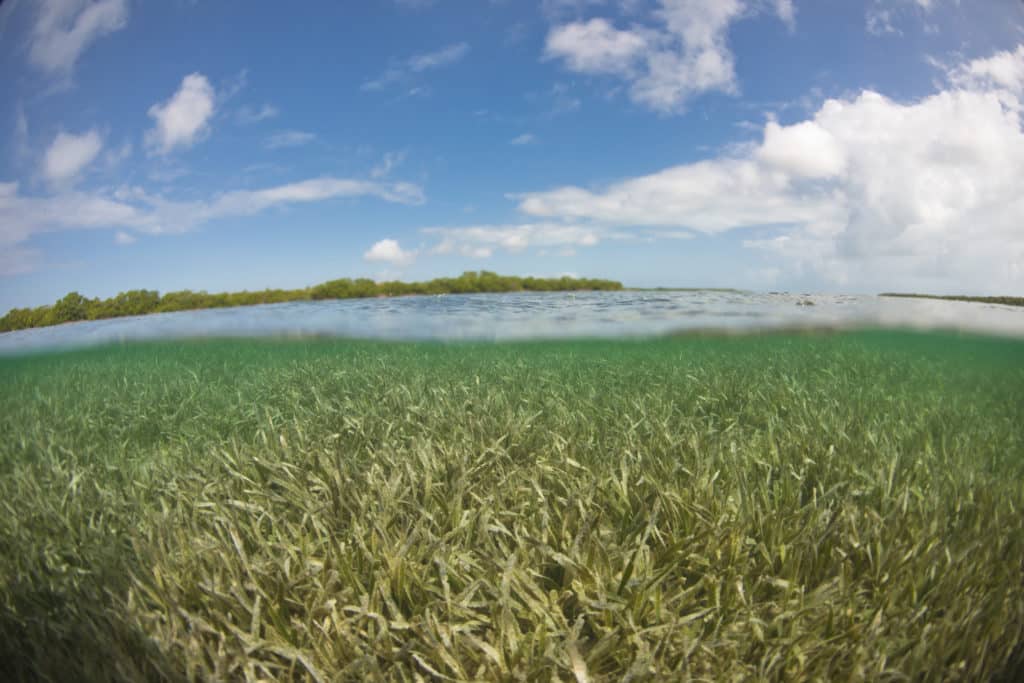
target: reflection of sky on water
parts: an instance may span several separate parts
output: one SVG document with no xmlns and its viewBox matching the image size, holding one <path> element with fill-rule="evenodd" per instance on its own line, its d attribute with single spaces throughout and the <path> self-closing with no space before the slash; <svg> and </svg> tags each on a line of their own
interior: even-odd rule
<svg viewBox="0 0 1024 683">
<path fill-rule="evenodd" d="M 293 336 L 316 335 L 387 339 L 518 339 L 581 336 L 646 336 L 686 330 L 746 330 L 785 327 L 818 327 L 875 326 L 953 329 L 1024 336 L 1024 308 L 937 300 L 884 298 L 871 296 L 772 294 L 694 291 L 668 292 L 533 293 L 404 297 L 292 303 L 184 312 L 86 322 L 0 334 L 0 353 L 95 344 L 116 341 L 214 336 Z M 797 305 L 810 300 L 815 305 Z"/>
</svg>

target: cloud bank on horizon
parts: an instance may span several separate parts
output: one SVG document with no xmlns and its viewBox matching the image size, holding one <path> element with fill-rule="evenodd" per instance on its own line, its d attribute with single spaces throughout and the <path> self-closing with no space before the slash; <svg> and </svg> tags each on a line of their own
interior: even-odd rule
<svg viewBox="0 0 1024 683">
<path fill-rule="evenodd" d="M 808 2 L 785 0 L 559 0 L 494 6 L 470 20 L 442 2 L 427 5 L 387 1 L 360 9 L 311 5 L 288 16 L 254 11 L 248 36 L 231 33 L 228 13 L 204 6 L 153 7 L 120 0 L 24 0 L 0 6 L 3 81 L 15 84 L 0 110 L 10 124 L 0 156 L 0 309 L 44 303 L 71 289 L 101 296 L 132 288 L 295 286 L 340 276 L 428 278 L 474 268 L 534 274 L 571 271 L 647 284 L 1024 294 L 1024 9 L 1009 6 L 976 14 L 952 0 L 866 0 L 839 17 Z M 292 46 L 285 61 L 260 50 L 260 31 L 278 31 Z M 154 26 L 165 26 L 174 41 L 146 41 Z M 243 252 L 256 272 L 239 264 Z"/>
</svg>

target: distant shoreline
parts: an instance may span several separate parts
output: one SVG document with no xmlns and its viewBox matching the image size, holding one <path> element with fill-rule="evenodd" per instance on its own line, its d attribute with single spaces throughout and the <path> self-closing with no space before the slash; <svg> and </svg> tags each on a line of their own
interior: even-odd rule
<svg viewBox="0 0 1024 683">
<path fill-rule="evenodd" d="M 910 293 L 888 293 L 881 293 L 877 296 L 884 297 L 911 298 L 934 299 L 952 301 L 959 301 L 979 303 L 985 303 L 1015 306 L 1024 306 L 1024 297 L 992 296 L 939 295 Z"/>
<path fill-rule="evenodd" d="M 14 308 L 0 318 L 0 333 L 19 330 L 54 326 L 66 323 L 182 311 L 211 309 L 286 302 L 423 295 L 529 292 L 600 291 L 620 291 L 624 289 L 621 282 L 602 279 L 565 277 L 557 278 L 544 278 L 505 276 L 488 271 L 468 271 L 456 278 L 437 278 L 429 281 L 408 283 L 397 281 L 378 282 L 363 278 L 353 280 L 344 278 L 301 289 L 292 290 L 272 289 L 254 292 L 214 293 L 186 290 L 161 294 L 154 290 L 132 290 L 107 299 L 87 298 L 74 291 L 53 304 L 32 308 Z"/>
</svg>

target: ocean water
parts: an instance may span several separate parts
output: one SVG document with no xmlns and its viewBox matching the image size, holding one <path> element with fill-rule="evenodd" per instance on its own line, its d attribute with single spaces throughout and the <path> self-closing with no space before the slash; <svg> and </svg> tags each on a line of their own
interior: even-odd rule
<svg viewBox="0 0 1024 683">
<path fill-rule="evenodd" d="M 281 304 L 85 322 L 0 336 L 0 680 L 74 680 L 241 679 L 253 670 L 295 680 L 405 680 L 443 670 L 453 679 L 573 680 L 573 664 L 557 649 L 575 641 L 597 681 L 628 678 L 642 652 L 652 680 L 675 680 L 682 665 L 708 679 L 1024 680 L 1024 336 L 1024 309 L 945 301 L 704 291 L 448 296 Z M 734 334 L 727 332 L 799 328 L 839 333 Z"/>
<path fill-rule="evenodd" d="M 449 295 L 301 302 L 159 314 L 85 322 L 0 334 L 0 352 L 6 354 L 95 345 L 115 342 L 213 337 L 294 337 L 317 336 L 398 340 L 509 340 L 586 337 L 645 337 L 695 330 L 748 331 L 763 329 L 840 329 L 871 327 L 961 331 L 1024 337 L 1024 308 L 1008 306 L 938 300 L 890 298 L 862 295 L 812 295 L 701 290 L 697 291 L 650 291 Z"/>
</svg>

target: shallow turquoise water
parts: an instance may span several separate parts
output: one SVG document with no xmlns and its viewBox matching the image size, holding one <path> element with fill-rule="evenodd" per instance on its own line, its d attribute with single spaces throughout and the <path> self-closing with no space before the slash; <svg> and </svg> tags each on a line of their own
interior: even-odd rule
<svg viewBox="0 0 1024 683">
<path fill-rule="evenodd" d="M 587 602 L 588 643 L 605 641 L 607 656 L 589 663 L 604 679 L 619 680 L 628 672 L 637 637 L 656 653 L 654 680 L 675 680 L 674 667 L 686 657 L 711 672 L 705 680 L 747 680 L 775 666 L 769 680 L 844 680 L 882 661 L 891 680 L 1020 680 L 1024 478 L 1024 337 L 877 329 L 859 331 L 454 343 L 265 338 L 117 343 L 65 352 L 12 354 L 0 359 L 0 502 L 0 680 L 114 680 L 113 669 L 240 671 L 276 656 L 237 638 L 237 622 L 302 656 L 331 680 L 346 680 L 350 661 L 389 661 L 389 680 L 411 680 L 410 665 L 385 656 L 410 642 L 441 671 L 433 613 L 496 648 L 506 641 L 487 615 L 520 606 L 500 596 L 510 557 L 523 568 L 522 590 L 552 598 L 506 622 L 513 635 L 548 624 L 551 639 L 571 631 L 565 615 L 601 585 L 627 597 Z M 414 575 L 400 609 L 408 628 L 363 639 L 358 605 L 392 610 L 379 596 Z M 447 613 L 440 573 L 422 572 L 437 556 L 462 569 L 452 603 L 474 605 L 462 613 Z M 344 629 L 327 633 L 316 628 L 328 599 L 353 608 Z M 248 599 L 209 591 L 232 580 L 268 597 L 238 622 Z M 586 570 L 587 583 L 567 582 L 547 559 L 552 548 Z M 523 650 L 524 680 L 547 680 L 551 659 Z M 331 585 L 277 568 L 285 557 L 292 567 L 331 567 Z M 475 645 L 457 643 L 453 656 L 473 670 L 488 666 Z M 785 668 L 787 647 L 797 641 L 811 669 Z M 678 614 L 712 614 L 692 632 L 677 628 Z M 189 637 L 196 619 L 213 625 L 199 645 Z M 516 534 L 469 532 L 493 520 Z M 750 623 L 764 624 L 761 640 L 750 634 Z M 210 672 L 195 679 L 243 678 Z M 392 563 L 398 548 L 414 560 Z M 483 306 L 479 297 L 455 306 Z"/>
</svg>

